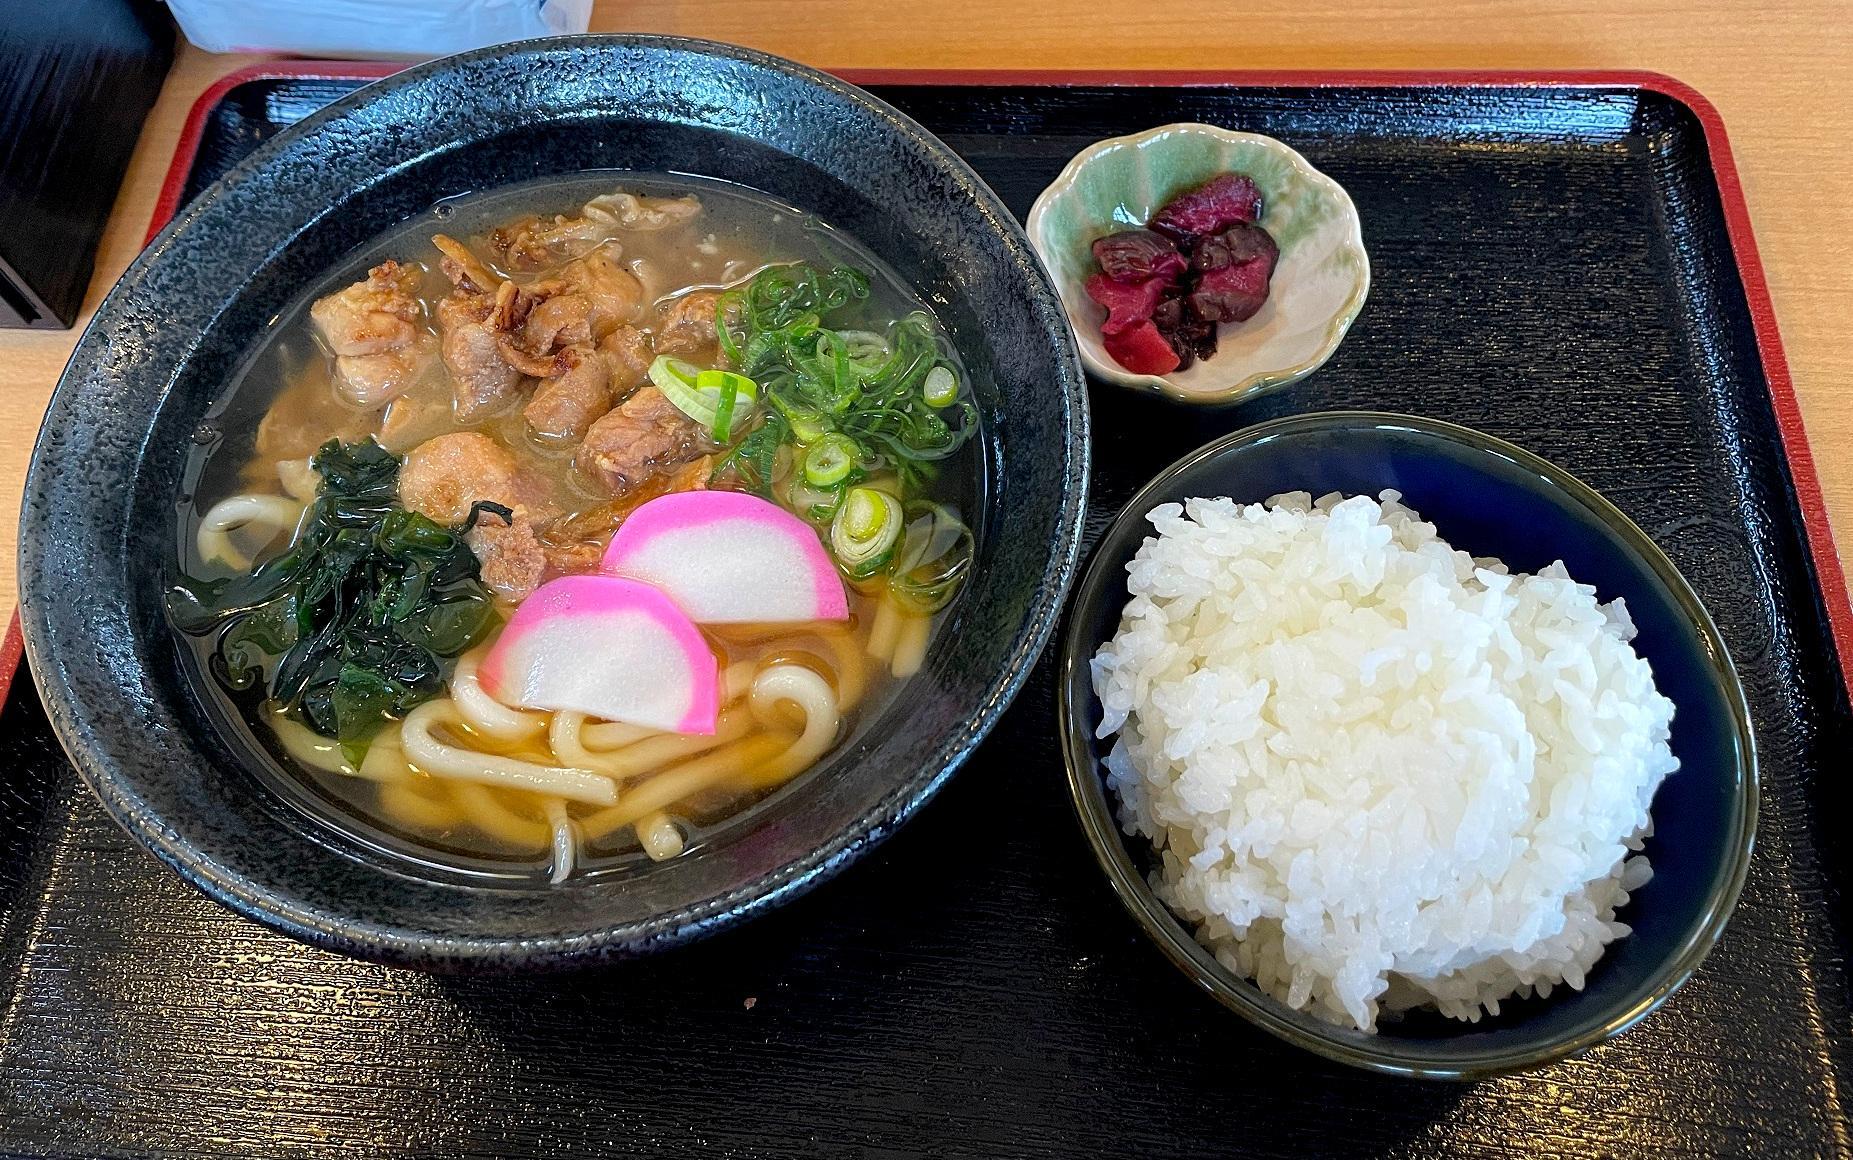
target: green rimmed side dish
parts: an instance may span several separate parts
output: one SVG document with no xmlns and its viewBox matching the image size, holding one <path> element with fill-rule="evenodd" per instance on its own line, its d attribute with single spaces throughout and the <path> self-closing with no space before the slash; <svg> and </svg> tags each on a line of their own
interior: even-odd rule
<svg viewBox="0 0 1853 1160">
<path fill-rule="evenodd" d="M 1271 137 L 1184 122 L 1102 141 L 1079 153 L 1038 198 L 1027 220 L 1031 241 L 1055 281 L 1089 372 L 1112 382 L 1194 404 L 1231 404 L 1306 376 L 1330 358 L 1366 302 L 1371 270 L 1357 211 L 1346 191 L 1293 149 Z M 1267 304 L 1251 320 L 1222 327 L 1217 355 L 1162 377 L 1129 372 L 1107 355 L 1099 337 L 1104 311 L 1086 296 L 1082 285 L 1095 268 L 1090 247 L 1099 236 L 1144 224 L 1169 198 L 1224 173 L 1249 175 L 1263 191 L 1264 211 L 1260 221 L 1282 250 Z"/>
</svg>

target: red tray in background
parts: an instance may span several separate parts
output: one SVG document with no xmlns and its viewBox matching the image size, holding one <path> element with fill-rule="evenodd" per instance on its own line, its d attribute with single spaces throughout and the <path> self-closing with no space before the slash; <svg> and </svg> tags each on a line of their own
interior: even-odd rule
<svg viewBox="0 0 1853 1160">
<path fill-rule="evenodd" d="M 348 961 L 289 941 L 199 898 L 107 822 L 62 759 L 28 684 L 19 683 L 0 717 L 0 1154 L 205 1156 L 948 1155 L 1383 1155 L 1849 1155 L 1843 1092 L 1853 1081 L 1842 776 L 1853 741 L 1853 620 L 1724 128 L 1708 101 L 1672 79 L 1644 73 L 1035 73 L 847 71 L 959 150 L 1018 213 L 1086 142 L 1168 121 L 1205 120 L 1288 139 L 1357 200 L 1374 263 L 1371 301 L 1335 359 L 1308 381 L 1227 413 L 1204 415 L 1096 385 L 1092 534 L 1165 463 L 1223 431 L 1297 410 L 1371 404 L 1456 420 L 1523 443 L 1603 489 L 1664 545 L 1720 622 L 1752 701 L 1765 782 L 1759 847 L 1738 912 L 1715 954 L 1666 1006 L 1618 1041 L 1535 1074 L 1451 1088 L 1349 1072 L 1275 1041 L 1191 991 L 1129 923 L 1092 863 L 1063 789 L 1046 658 L 1005 720 L 939 800 L 865 863 L 780 912 L 675 954 L 595 973 L 544 979 L 437 979 Z M 188 122 L 155 225 L 275 131 L 395 66 L 283 61 L 228 76 L 203 97 Z"/>
</svg>

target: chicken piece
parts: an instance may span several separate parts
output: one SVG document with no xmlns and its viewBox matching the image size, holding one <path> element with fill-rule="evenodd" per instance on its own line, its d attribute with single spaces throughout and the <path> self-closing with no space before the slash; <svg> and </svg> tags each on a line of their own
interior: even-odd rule
<svg viewBox="0 0 1853 1160">
<path fill-rule="evenodd" d="M 701 202 L 693 195 L 671 198 L 640 196 L 620 191 L 594 198 L 583 207 L 584 218 L 628 230 L 639 231 L 659 230 L 688 222 L 701 213 Z"/>
<path fill-rule="evenodd" d="M 531 522 L 522 519 L 505 526 L 491 512 L 464 537 L 480 563 L 480 576 L 486 586 L 510 603 L 520 603 L 543 582 L 549 567 L 548 551 L 536 536 Z"/>
<path fill-rule="evenodd" d="M 539 355 L 531 354 L 524 350 L 513 336 L 502 335 L 497 338 L 499 356 L 507 364 L 523 374 L 536 378 L 549 378 L 564 374 L 571 369 L 570 359 L 564 357 L 564 351 L 553 352 Z"/>
<path fill-rule="evenodd" d="M 476 373 L 452 365 L 452 375 L 491 387 L 488 391 L 473 392 L 507 398 L 499 388 L 508 375 L 501 367 L 510 368 L 517 375 L 553 377 L 572 369 L 568 361 L 555 361 L 556 347 L 588 343 L 591 335 L 586 319 L 591 307 L 584 297 L 572 292 L 564 282 L 550 281 L 523 288 L 507 282 L 500 283 L 493 298 L 488 295 L 455 294 L 439 302 L 438 317 L 447 338 L 456 334 L 458 362 L 468 360 L 476 364 Z M 460 407 L 465 394 L 459 391 Z"/>
<path fill-rule="evenodd" d="M 711 487 L 715 458 L 713 454 L 704 454 L 668 473 L 656 475 L 640 487 L 625 494 L 552 521 L 545 531 L 544 540 L 550 549 L 550 559 L 566 559 L 572 548 L 582 542 L 596 545 L 601 555 L 612 535 L 625 519 L 640 506 L 662 495 L 676 492 L 706 490 Z M 562 567 L 562 571 L 579 570 Z"/>
<path fill-rule="evenodd" d="M 423 307 L 415 293 L 419 276 L 417 271 L 390 260 L 371 269 L 366 279 L 312 304 L 310 318 L 335 355 L 333 382 L 338 395 L 350 405 L 369 410 L 383 406 L 416 383 L 432 367 L 437 347 L 431 335 L 416 325 L 423 317 Z"/>
<path fill-rule="evenodd" d="M 266 463 L 278 460 L 307 458 L 331 438 L 351 443 L 365 438 L 372 426 L 371 417 L 343 404 L 330 387 L 325 364 L 316 360 L 303 369 L 277 397 L 259 422 L 256 433 L 254 462 Z"/>
<path fill-rule="evenodd" d="M 706 490 L 710 488 L 714 465 L 714 455 L 702 455 L 679 468 L 668 478 L 665 493 Z"/>
<path fill-rule="evenodd" d="M 517 391 L 522 374 L 503 357 L 498 326 L 512 319 L 518 308 L 519 293 L 511 283 L 502 283 L 495 297 L 484 294 L 450 296 L 438 302 L 437 315 L 442 334 L 441 351 L 443 362 L 450 374 L 455 415 L 459 423 L 471 423 L 503 406 Z"/>
<path fill-rule="evenodd" d="M 634 387 L 646 381 L 653 358 L 648 337 L 630 325 L 621 325 L 599 341 L 598 350 L 606 356 L 611 373 L 610 385 L 615 397 L 621 397 Z"/>
<path fill-rule="evenodd" d="M 513 455 L 487 436 L 474 432 L 456 432 L 431 439 L 415 447 L 405 458 L 399 476 L 400 501 L 408 508 L 446 526 L 461 523 L 478 500 L 502 504 L 522 514 L 526 506 L 522 499 L 528 490 L 521 479 Z"/>
<path fill-rule="evenodd" d="M 584 346 L 573 346 L 561 351 L 557 357 L 571 360 L 565 373 L 541 381 L 524 410 L 524 415 L 533 433 L 543 440 L 559 443 L 577 443 L 583 440 L 589 427 L 609 410 L 612 404 L 611 365 L 608 356 L 597 350 Z"/>
<path fill-rule="evenodd" d="M 401 456 L 423 442 L 454 430 L 452 397 L 449 384 L 439 376 L 424 381 L 392 401 L 385 409 L 375 438 L 386 450 Z"/>
<path fill-rule="evenodd" d="M 560 277 L 589 303 L 587 320 L 593 341 L 601 341 L 619 325 L 634 321 L 643 302 L 643 285 L 636 275 L 617 264 L 607 250 L 602 249 L 562 266 Z"/>
<path fill-rule="evenodd" d="M 522 219 L 510 226 L 499 228 L 490 235 L 490 242 L 509 269 L 521 272 L 539 271 L 585 255 L 610 241 L 612 229 L 608 222 L 556 214 L 550 219 L 533 216 Z"/>
<path fill-rule="evenodd" d="M 662 321 L 654 342 L 655 352 L 682 355 L 697 353 L 712 347 L 717 342 L 718 332 L 716 310 L 720 295 L 719 291 L 697 290 L 682 295 L 659 305 Z"/>
<path fill-rule="evenodd" d="M 526 318 L 517 336 L 518 347 L 535 356 L 543 356 L 557 348 L 594 341 L 590 320 L 592 301 L 584 295 L 572 292 L 563 281 L 534 286 L 528 289 L 531 301 Z"/>
<path fill-rule="evenodd" d="M 603 544 L 593 541 L 583 541 L 565 545 L 550 544 L 543 541 L 540 546 L 545 558 L 547 573 L 551 576 L 576 574 L 595 571 L 601 562 L 605 549 Z"/>
<path fill-rule="evenodd" d="M 311 321 L 336 356 L 360 356 L 387 353 L 414 343 L 417 332 L 414 323 L 422 317 L 423 309 L 415 293 L 418 279 L 417 271 L 390 260 L 370 269 L 367 278 L 316 301 L 310 308 Z"/>
<path fill-rule="evenodd" d="M 454 413 L 460 423 L 471 423 L 497 410 L 517 392 L 522 375 L 503 358 L 497 336 L 481 324 L 471 323 L 446 333 L 443 340 L 443 358 L 452 380 Z"/>
<path fill-rule="evenodd" d="M 492 293 L 501 280 L 465 244 L 444 234 L 433 235 L 432 242 L 442 255 L 440 269 L 456 288 L 469 294 Z"/>
<path fill-rule="evenodd" d="M 656 472 L 681 465 L 704 454 L 705 448 L 700 429 L 655 387 L 646 384 L 592 425 L 581 446 L 576 460 L 582 471 L 600 481 L 613 495 L 622 495 L 640 486 Z"/>
<path fill-rule="evenodd" d="M 622 495 L 556 519 L 547 526 L 543 538 L 550 550 L 550 558 L 568 559 L 573 546 L 583 542 L 597 545 L 601 554 L 615 531 L 629 515 L 642 505 L 662 495 L 678 492 L 708 490 L 712 485 L 715 458 L 714 454 L 704 454 L 666 473 L 660 473 L 646 480 L 644 484 Z M 576 569 L 562 567 L 562 572 Z"/>
<path fill-rule="evenodd" d="M 354 406 L 368 410 L 384 406 L 421 381 L 438 360 L 438 339 L 428 332 L 420 331 L 410 344 L 395 350 L 363 355 L 338 355 L 335 360 L 333 379 L 336 390 L 343 400 Z"/>
<path fill-rule="evenodd" d="M 479 561 L 483 582 L 505 599 L 517 603 L 540 585 L 548 563 L 535 529 L 537 520 L 546 516 L 534 500 L 535 488 L 521 476 L 513 456 L 488 437 L 474 432 L 459 432 L 433 438 L 413 449 L 405 458 L 399 477 L 400 500 L 405 506 L 443 525 L 454 526 L 464 521 L 475 504 L 486 500 L 509 508 L 513 516 L 505 521 L 495 513 L 485 513 L 464 537 Z"/>
<path fill-rule="evenodd" d="M 641 284 L 635 277 L 597 253 L 566 266 L 561 278 L 531 285 L 520 290 L 527 316 L 519 328 L 508 337 L 518 353 L 509 360 L 519 367 L 522 359 L 542 360 L 559 348 L 600 341 L 633 316 L 642 298 Z M 524 373 L 539 374 L 540 370 L 524 368 Z"/>
<path fill-rule="evenodd" d="M 494 299 L 491 295 L 456 293 L 438 300 L 434 313 L 440 335 L 444 335 L 470 324 L 485 324 L 494 309 Z"/>
</svg>

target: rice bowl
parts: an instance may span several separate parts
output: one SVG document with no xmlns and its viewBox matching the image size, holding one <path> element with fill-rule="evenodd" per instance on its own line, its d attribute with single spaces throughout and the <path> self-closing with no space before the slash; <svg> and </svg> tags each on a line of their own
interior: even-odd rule
<svg viewBox="0 0 1853 1160">
<path fill-rule="evenodd" d="M 1652 873 L 1639 850 L 1655 789 L 1679 765 L 1667 744 L 1673 708 L 1629 643 L 1634 629 L 1620 600 L 1603 605 L 1558 564 L 1526 576 L 1454 550 L 1389 491 L 1378 500 L 1292 493 L 1259 506 L 1200 499 L 1155 507 L 1148 515 L 1159 535 L 1144 542 L 1128 568 L 1130 604 L 1091 668 L 1104 713 L 1096 735 L 1121 734 L 1104 761 L 1125 829 L 1150 841 L 1159 856 L 1151 887 L 1225 966 L 1284 1003 L 1330 1022 L 1373 1030 L 1380 1013 L 1431 1005 L 1454 1019 L 1477 1020 L 1511 996 L 1582 987 L 1589 969 L 1630 927 L 1615 915 Z"/>
</svg>

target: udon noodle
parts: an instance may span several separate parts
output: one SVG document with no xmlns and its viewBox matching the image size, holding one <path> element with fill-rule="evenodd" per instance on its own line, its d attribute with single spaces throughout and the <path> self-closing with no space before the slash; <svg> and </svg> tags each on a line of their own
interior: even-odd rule
<svg viewBox="0 0 1853 1160">
<path fill-rule="evenodd" d="M 452 678 L 450 694 L 427 702 L 375 737 L 359 766 L 346 761 L 337 746 L 280 714 L 271 721 L 289 755 L 309 768 L 377 784 L 379 810 L 408 831 L 445 830 L 463 823 L 512 845 L 549 848 L 555 882 L 569 875 L 580 843 L 631 828 L 644 852 L 659 860 L 682 852 L 684 836 L 666 811 L 705 793 L 751 793 L 776 788 L 807 768 L 833 745 L 866 680 L 866 658 L 847 646 L 849 631 L 823 629 L 812 633 L 772 638 L 779 645 L 818 639 L 835 664 L 827 673 L 796 660 L 736 661 L 725 670 L 723 710 L 714 735 L 678 735 L 589 720 L 577 712 L 529 712 L 511 709 L 483 693 L 474 677 L 481 650 L 462 657 Z"/>
<path fill-rule="evenodd" d="M 724 802 L 763 794 L 792 780 L 832 748 L 871 682 L 911 676 L 918 669 L 932 619 L 901 612 L 886 600 L 873 602 L 872 632 L 858 624 L 750 627 L 715 634 L 735 658 L 721 673 L 722 705 L 714 734 L 684 735 L 589 718 L 579 712 L 522 710 L 501 703 L 483 690 L 476 676 L 486 644 L 459 658 L 445 695 L 426 702 L 376 735 L 358 765 L 344 757 L 341 746 L 277 712 L 267 717 L 282 747 L 298 764 L 326 775 L 373 784 L 378 814 L 406 832 L 440 834 L 466 826 L 511 847 L 548 854 L 552 881 L 567 879 L 582 848 L 628 829 L 647 856 L 660 861 L 681 854 L 686 838 L 670 810 L 705 802 L 709 813 Z M 236 500 L 271 498 L 245 494 Z"/>
</svg>

